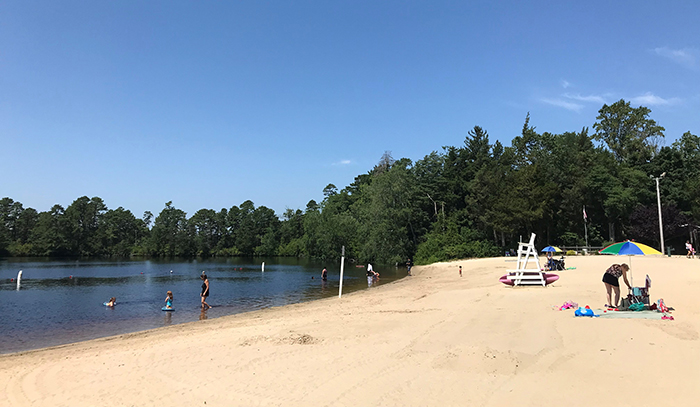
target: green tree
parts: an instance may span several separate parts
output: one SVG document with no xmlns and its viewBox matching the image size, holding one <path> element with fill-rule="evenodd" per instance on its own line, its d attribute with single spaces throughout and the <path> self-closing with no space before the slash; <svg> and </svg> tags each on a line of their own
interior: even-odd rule
<svg viewBox="0 0 700 407">
<path fill-rule="evenodd" d="M 151 245 L 153 254 L 160 256 L 166 256 L 170 257 L 181 256 L 190 256 L 195 254 L 195 250 L 194 245 L 189 233 L 187 217 L 185 212 L 172 206 L 172 201 L 165 203 L 165 207 L 156 218 L 151 233 Z"/>
<path fill-rule="evenodd" d="M 57 204 L 52 207 L 50 211 L 39 213 L 36 226 L 32 231 L 31 235 L 32 249 L 32 254 L 38 256 L 62 256 L 70 254 L 65 236 L 62 232 L 64 229 L 62 223 L 62 217 L 65 211 L 63 207 Z"/>
<path fill-rule="evenodd" d="M 362 239 L 358 254 L 361 259 L 383 263 L 404 262 L 415 253 L 419 238 L 424 232 L 421 227 L 427 218 L 425 213 L 421 209 L 422 198 L 419 193 L 415 176 L 411 170 L 411 161 L 407 159 L 401 159 L 393 164 L 389 170 L 375 174 L 372 183 L 363 190 L 363 198 L 355 203 L 363 206 L 358 210 L 360 225 L 359 233 Z"/>
<path fill-rule="evenodd" d="M 17 239 L 17 222 L 23 210 L 22 204 L 8 197 L 0 199 L 0 254 L 7 254 L 7 248 Z"/>
<path fill-rule="evenodd" d="M 629 103 L 622 99 L 609 106 L 605 105 L 599 110 L 599 114 L 593 127 L 596 131 L 595 140 L 602 140 L 612 153 L 617 161 L 633 165 L 638 165 L 648 162 L 658 152 L 660 141 L 664 136 L 665 129 L 649 117 L 651 110 L 643 106 L 632 108 Z"/>
<path fill-rule="evenodd" d="M 70 253 L 74 255 L 86 256 L 104 254 L 104 248 L 101 243 L 101 237 L 97 233 L 100 226 L 101 220 L 107 208 L 102 199 L 98 197 L 88 198 L 86 195 L 75 200 L 65 211 L 61 219 Z"/>
<path fill-rule="evenodd" d="M 225 226 L 224 220 L 214 210 L 208 209 L 200 209 L 188 220 L 188 224 L 192 230 L 191 232 L 194 236 L 195 244 L 198 256 L 207 257 L 211 256 L 215 251 L 224 232 Z"/>
<path fill-rule="evenodd" d="M 127 257 L 134 253 L 138 241 L 146 235 L 147 230 L 143 221 L 135 217 L 132 212 L 121 207 L 114 210 L 108 210 L 104 215 L 102 219 L 102 235 L 104 239 L 103 245 L 105 253 L 112 256 Z"/>
<path fill-rule="evenodd" d="M 298 209 L 295 211 L 287 207 L 283 215 L 283 220 L 280 226 L 280 240 L 279 255 L 284 256 L 289 256 L 300 257 L 306 254 L 304 248 L 303 242 L 304 232 L 304 215 L 302 211 Z"/>
</svg>

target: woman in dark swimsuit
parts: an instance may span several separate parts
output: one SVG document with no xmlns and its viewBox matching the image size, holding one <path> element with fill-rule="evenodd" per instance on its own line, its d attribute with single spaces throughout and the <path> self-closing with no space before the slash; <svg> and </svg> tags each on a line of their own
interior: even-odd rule
<svg viewBox="0 0 700 407">
<path fill-rule="evenodd" d="M 206 275 L 207 274 L 202 274 L 200 278 L 203 282 L 202 286 L 201 301 L 201 305 L 202 309 L 208 309 L 212 307 L 206 302 L 206 298 L 209 296 L 210 292 L 209 288 L 210 288 L 209 280 L 208 279 Z"/>
<path fill-rule="evenodd" d="M 627 273 L 630 267 L 626 264 L 614 264 L 606 270 L 602 279 L 605 285 L 607 294 L 607 301 L 606 307 L 617 308 L 619 304 L 620 292 L 619 281 L 619 277 L 623 276 L 624 281 L 628 288 L 632 288 L 627 277 Z M 613 305 L 612 300 L 612 293 L 613 289 L 615 293 L 615 301 Z"/>
</svg>

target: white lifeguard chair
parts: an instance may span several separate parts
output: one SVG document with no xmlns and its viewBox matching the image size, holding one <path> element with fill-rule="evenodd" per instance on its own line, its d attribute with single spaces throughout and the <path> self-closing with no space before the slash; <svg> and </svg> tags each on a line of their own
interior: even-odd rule
<svg viewBox="0 0 700 407">
<path fill-rule="evenodd" d="M 520 242 L 517 253 L 518 254 L 516 270 L 508 270 L 507 278 L 512 281 L 514 286 L 529 285 L 538 285 L 545 286 L 547 282 L 545 274 L 541 268 L 539 257 L 534 244 L 535 242 L 536 234 L 532 233 L 529 243 Z M 534 265 L 536 268 L 528 268 L 528 264 Z"/>
</svg>

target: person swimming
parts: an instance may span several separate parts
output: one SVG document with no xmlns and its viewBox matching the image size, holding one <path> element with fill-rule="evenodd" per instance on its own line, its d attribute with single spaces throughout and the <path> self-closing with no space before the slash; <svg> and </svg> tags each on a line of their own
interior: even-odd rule
<svg viewBox="0 0 700 407">
<path fill-rule="evenodd" d="M 109 301 L 103 304 L 106 306 L 111 307 L 112 307 L 116 305 L 116 297 L 111 297 Z"/>
</svg>

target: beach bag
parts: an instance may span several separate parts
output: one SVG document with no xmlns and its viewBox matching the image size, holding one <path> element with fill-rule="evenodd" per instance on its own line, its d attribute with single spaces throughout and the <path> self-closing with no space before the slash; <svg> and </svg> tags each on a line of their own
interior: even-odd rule
<svg viewBox="0 0 700 407">
<path fill-rule="evenodd" d="M 633 311 L 643 311 L 645 308 L 645 304 L 641 303 L 634 303 L 629 306 L 628 310 Z"/>
<path fill-rule="evenodd" d="M 575 312 L 575 316 L 581 316 L 594 317 L 595 315 L 592 309 L 588 308 L 583 308 L 579 307 Z"/>
</svg>

